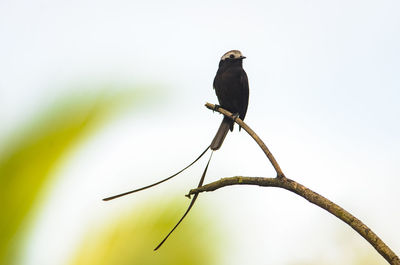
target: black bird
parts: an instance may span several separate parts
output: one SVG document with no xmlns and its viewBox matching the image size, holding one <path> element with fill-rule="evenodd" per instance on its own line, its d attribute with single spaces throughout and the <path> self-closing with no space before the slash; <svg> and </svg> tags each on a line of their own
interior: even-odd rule
<svg viewBox="0 0 400 265">
<path fill-rule="evenodd" d="M 247 75 L 242 66 L 243 59 L 246 58 L 237 50 L 232 50 L 225 53 L 221 58 L 218 70 L 214 79 L 213 86 L 217 95 L 220 106 L 236 115 L 241 119 L 244 120 L 247 111 L 249 94 L 249 88 Z M 229 130 L 233 131 L 234 121 L 228 117 L 224 117 L 222 122 L 210 146 L 211 150 L 218 150 L 221 146 Z"/>
<path fill-rule="evenodd" d="M 219 63 L 219 68 L 214 79 L 213 85 L 221 107 L 233 113 L 233 115 L 244 119 L 247 111 L 249 92 L 248 80 L 245 72 L 242 67 L 242 60 L 247 57 L 242 56 L 241 52 L 237 50 L 231 50 L 223 55 Z M 133 190 L 113 196 L 103 199 L 105 201 L 111 200 L 158 185 L 176 176 L 188 168 L 200 159 L 208 150 L 210 148 L 214 151 L 220 148 L 229 130 L 233 131 L 234 121 L 228 117 L 224 117 L 219 129 L 212 142 L 194 161 L 180 171 L 169 177 L 157 182 L 141 188 Z M 168 238 L 179 225 L 187 215 L 193 206 L 199 194 L 195 194 L 189 206 L 184 214 L 178 222 L 173 228 L 154 250 L 157 250 Z M 212 156 L 212 152 L 200 180 L 198 187 L 202 186 Z"/>
</svg>

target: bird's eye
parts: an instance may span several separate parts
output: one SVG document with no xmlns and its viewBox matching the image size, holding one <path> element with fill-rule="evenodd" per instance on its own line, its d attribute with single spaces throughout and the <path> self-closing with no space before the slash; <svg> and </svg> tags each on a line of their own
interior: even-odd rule
<svg viewBox="0 0 400 265">
<path fill-rule="evenodd" d="M 232 53 L 229 57 L 229 58 L 233 59 L 235 57 Z"/>
</svg>

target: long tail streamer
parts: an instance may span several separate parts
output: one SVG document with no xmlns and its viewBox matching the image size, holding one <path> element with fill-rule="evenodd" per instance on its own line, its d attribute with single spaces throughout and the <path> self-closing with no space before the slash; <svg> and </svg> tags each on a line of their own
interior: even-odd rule
<svg viewBox="0 0 400 265">
<path fill-rule="evenodd" d="M 115 199 L 129 194 L 144 190 L 152 187 L 162 183 L 176 176 L 181 173 L 185 170 L 191 166 L 196 162 L 208 151 L 209 147 L 209 145 L 194 161 L 184 168 L 178 172 L 169 177 L 166 178 L 162 180 L 147 186 L 133 190 L 116 195 L 108 197 L 103 199 L 103 201 L 107 201 Z"/>
<path fill-rule="evenodd" d="M 173 228 L 167 235 L 159 244 L 154 250 L 155 251 L 160 248 L 163 244 L 173 232 L 179 225 L 183 220 L 189 212 L 193 206 L 198 196 L 198 193 L 196 193 L 192 199 L 190 204 L 188 208 L 184 214 L 178 222 Z M 203 184 L 206 174 L 208 167 L 212 157 L 213 152 L 211 152 L 211 154 L 203 173 L 199 183 L 197 187 L 201 187 Z"/>
</svg>

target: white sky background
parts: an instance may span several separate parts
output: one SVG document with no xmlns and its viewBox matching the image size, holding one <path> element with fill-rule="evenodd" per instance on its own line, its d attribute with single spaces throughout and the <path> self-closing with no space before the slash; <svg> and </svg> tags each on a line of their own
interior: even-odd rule
<svg viewBox="0 0 400 265">
<path fill-rule="evenodd" d="M 97 216 L 105 214 L 104 205 L 96 198 L 123 190 L 133 185 L 146 184 L 177 169 L 194 157 L 210 142 L 222 118 L 203 107 L 204 102 L 218 102 L 211 87 L 220 56 L 229 49 L 239 49 L 248 58 L 243 62 L 250 81 L 250 101 L 246 121 L 268 145 L 287 175 L 337 203 L 357 216 L 374 230 L 395 252 L 400 253 L 399 207 L 400 105 L 400 1 L 218 1 L 191 2 L 187 1 L 14 1 L 0 1 L 0 138 L 4 137 L 44 106 L 61 95 L 71 93 L 69 83 L 115 81 L 156 84 L 167 89 L 166 96 L 154 100 L 158 103 L 123 116 L 74 153 L 60 168 L 60 180 L 48 196 L 50 202 L 43 207 L 28 247 L 24 265 L 62 264 L 81 231 Z M 285 264 L 296 261 L 312 261 L 314 257 L 348 265 L 351 260 L 343 258 L 340 233 L 350 231 L 346 226 L 301 198 L 282 190 L 251 187 L 232 187 L 202 196 L 197 207 L 209 207 L 233 239 L 221 250 L 226 264 Z M 229 134 L 221 150 L 215 153 L 208 176 L 208 181 L 229 176 L 240 175 L 273 177 L 274 173 L 263 155 L 245 132 Z M 155 192 L 186 191 L 197 183 L 205 160 L 202 165 Z M 373 249 L 358 235 L 350 232 L 349 240 L 365 251 Z M 149 190 L 141 199 L 150 199 L 153 193 Z M 136 203 L 136 198 L 130 198 L 128 203 Z M 60 236 L 60 225 L 65 234 Z"/>
</svg>

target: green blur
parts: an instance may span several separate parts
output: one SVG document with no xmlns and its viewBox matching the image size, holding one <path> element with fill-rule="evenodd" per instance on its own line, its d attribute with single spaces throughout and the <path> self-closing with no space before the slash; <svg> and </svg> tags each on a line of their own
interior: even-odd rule
<svg viewBox="0 0 400 265">
<path fill-rule="evenodd" d="M 15 131 L 14 135 L 9 137 L 6 144 L 0 144 L 5 147 L 0 152 L 0 201 L 2 206 L 0 222 L 0 265 L 11 265 L 16 263 L 18 258 L 25 231 L 31 222 L 30 217 L 35 215 L 32 211 L 36 206 L 45 187 L 54 176 L 53 172 L 62 158 L 75 146 L 102 124 L 124 107 L 133 105 L 146 97 L 144 92 L 139 90 L 129 90 L 129 92 L 114 92 L 110 90 L 99 93 L 80 93 L 57 100 L 53 106 L 47 108 L 42 114 L 34 115 L 28 125 L 24 125 L 19 129 Z"/>
</svg>

